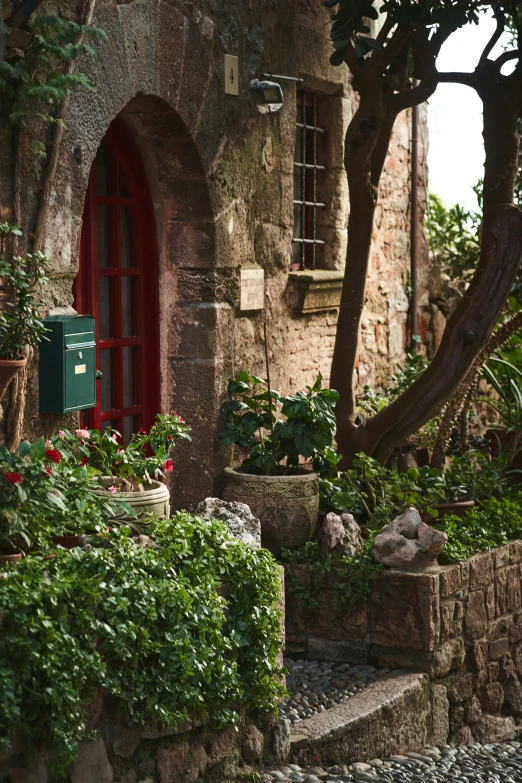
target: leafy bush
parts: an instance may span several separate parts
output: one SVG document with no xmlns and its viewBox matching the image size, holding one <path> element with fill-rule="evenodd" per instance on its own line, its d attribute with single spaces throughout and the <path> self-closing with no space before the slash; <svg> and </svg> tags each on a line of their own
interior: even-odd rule
<svg viewBox="0 0 522 783">
<path fill-rule="evenodd" d="M 10 360 L 16 360 L 22 357 L 26 346 L 36 347 L 47 331 L 40 317 L 40 310 L 44 305 L 36 300 L 36 289 L 49 281 L 46 275 L 49 260 L 42 253 L 28 254 L 25 259 L 17 256 L 5 255 L 5 241 L 21 234 L 18 226 L 4 223 L 0 225 L 0 278 L 2 291 L 6 292 L 6 298 L 2 303 L 3 307 L 0 313 L 0 358 Z"/>
<path fill-rule="evenodd" d="M 464 561 L 476 553 L 486 551 L 494 547 L 505 544 L 509 541 L 522 537 L 522 492 L 518 491 L 500 499 L 493 498 L 485 501 L 467 513 L 464 517 L 448 516 L 435 523 L 437 528 L 447 533 L 448 539 L 439 558 L 439 562 L 446 564 L 456 563 Z"/>
<path fill-rule="evenodd" d="M 161 549 L 137 547 L 123 530 L 106 536 L 104 548 L 59 550 L 53 558 L 28 557 L 15 569 L 5 569 L 1 574 L 0 608 L 3 630 L 0 639 L 0 750 L 8 749 L 11 737 L 21 732 L 54 753 L 62 767 L 74 757 L 78 743 L 85 735 L 86 708 L 100 687 L 121 700 L 128 723 L 141 725 L 146 721 L 171 728 L 189 717 L 208 718 L 218 726 L 237 721 L 237 705 L 273 712 L 282 688 L 277 679 L 280 623 L 275 605 L 278 595 L 278 575 L 271 555 L 265 550 L 251 548 L 233 538 L 223 523 L 180 514 L 171 519 L 153 522 L 152 534 Z"/>
<path fill-rule="evenodd" d="M 122 489 L 132 491 L 141 482 L 164 478 L 167 473 L 173 470 L 173 462 L 169 455 L 178 439 L 191 440 L 190 428 L 175 411 L 167 414 L 158 414 L 148 434 L 142 429 L 133 435 L 127 447 L 122 445 L 122 436 L 117 430 L 110 428 L 101 433 L 97 430 L 78 429 L 74 433 L 62 430 L 51 439 L 58 448 L 66 448 L 73 462 L 86 465 L 99 476 L 110 477 L 109 483 Z M 114 492 L 117 487 L 110 487 Z"/>
<path fill-rule="evenodd" d="M 299 465 L 300 458 L 311 461 L 331 446 L 336 425 L 334 407 L 339 397 L 338 392 L 322 388 L 322 377 L 320 373 L 315 383 L 305 391 L 283 397 L 276 391 L 268 391 L 267 382 L 244 371 L 229 381 L 228 390 L 229 398 L 227 423 L 219 438 L 219 443 L 223 445 L 237 444 L 241 447 L 249 449 L 250 453 L 240 466 L 245 472 L 271 475 L 294 469 Z M 278 408 L 286 420 L 275 420 Z"/>
<path fill-rule="evenodd" d="M 281 562 L 285 565 L 305 565 L 311 567 L 308 572 L 308 583 L 303 585 L 294 577 L 291 571 L 287 571 L 289 589 L 289 593 L 300 600 L 311 609 L 317 609 L 320 605 L 317 599 L 317 576 L 335 572 L 336 580 L 336 599 L 341 607 L 349 613 L 361 607 L 367 600 L 371 591 L 371 582 L 376 574 L 382 573 L 383 567 L 373 561 L 371 552 L 373 539 L 371 534 L 369 539 L 365 541 L 363 549 L 359 555 L 355 556 L 333 557 L 329 560 L 316 542 L 309 542 L 303 548 L 295 550 L 283 550 L 281 554 Z"/>
</svg>

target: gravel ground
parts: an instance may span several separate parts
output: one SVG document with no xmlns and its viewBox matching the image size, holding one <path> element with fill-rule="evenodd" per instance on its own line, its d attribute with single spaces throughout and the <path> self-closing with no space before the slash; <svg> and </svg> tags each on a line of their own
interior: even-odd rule
<svg viewBox="0 0 522 783">
<path fill-rule="evenodd" d="M 409 753 L 403 756 L 392 756 L 386 760 L 375 759 L 365 763 L 358 762 L 347 766 L 340 765 L 326 768 L 314 767 L 304 770 L 297 765 L 291 764 L 280 769 L 261 773 L 258 783 L 325 783 L 348 783 L 352 781 L 366 783 L 522 783 L 522 744 L 516 741 L 499 744 L 474 745 L 454 747 L 442 746 L 427 748 L 420 753 Z"/>
<path fill-rule="evenodd" d="M 366 665 L 355 666 L 348 664 L 321 661 L 285 659 L 284 664 L 288 670 L 287 687 L 289 694 L 280 708 L 280 716 L 288 718 L 294 725 L 344 701 L 351 698 L 380 677 L 388 673 L 390 669 L 379 669 Z"/>
</svg>

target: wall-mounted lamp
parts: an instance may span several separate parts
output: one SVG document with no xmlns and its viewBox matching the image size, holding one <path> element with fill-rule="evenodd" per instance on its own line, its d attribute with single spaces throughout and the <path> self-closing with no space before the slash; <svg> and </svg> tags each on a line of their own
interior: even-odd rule
<svg viewBox="0 0 522 783">
<path fill-rule="evenodd" d="M 283 104 L 284 98 L 281 86 L 277 82 L 253 80 L 250 83 L 250 88 L 257 105 L 258 110 L 262 113 L 270 113 L 279 111 Z"/>
</svg>

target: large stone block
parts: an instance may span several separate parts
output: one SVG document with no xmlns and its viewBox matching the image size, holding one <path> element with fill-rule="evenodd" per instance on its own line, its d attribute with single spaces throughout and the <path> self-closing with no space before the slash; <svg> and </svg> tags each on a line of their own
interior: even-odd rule
<svg viewBox="0 0 522 783">
<path fill-rule="evenodd" d="M 466 607 L 465 624 L 466 635 L 469 639 L 473 640 L 481 638 L 486 632 L 488 623 L 485 605 L 484 594 L 482 590 L 477 590 L 469 594 Z"/>
<path fill-rule="evenodd" d="M 85 742 L 81 744 L 78 755 L 72 766 L 69 774 L 71 783 L 112 783 L 114 775 L 112 767 L 108 759 L 106 747 L 101 738 L 94 742 Z"/>
<path fill-rule="evenodd" d="M 485 715 L 474 725 L 472 731 L 474 739 L 482 743 L 506 741 L 515 737 L 517 730 L 513 717 L 501 717 Z"/>
<path fill-rule="evenodd" d="M 436 648 L 428 665 L 422 668 L 433 678 L 438 680 L 445 677 L 451 672 L 460 668 L 465 661 L 466 651 L 462 637 L 449 640 Z"/>
<path fill-rule="evenodd" d="M 485 588 L 492 583 L 494 578 L 493 557 L 492 553 L 488 552 L 483 554 L 477 555 L 471 558 L 469 562 L 470 568 L 470 582 L 469 584 L 470 590 L 477 590 L 481 588 Z"/>
<path fill-rule="evenodd" d="M 157 754 L 157 769 L 160 783 L 194 783 L 205 771 L 207 764 L 207 755 L 202 745 L 198 742 L 183 741 L 174 745 L 166 746 L 159 746 Z"/>
<path fill-rule="evenodd" d="M 440 639 L 439 574 L 414 574 L 387 572 L 373 582 L 372 596 L 371 637 L 372 644 L 387 647 L 403 647 L 416 650 L 434 650 Z"/>
</svg>

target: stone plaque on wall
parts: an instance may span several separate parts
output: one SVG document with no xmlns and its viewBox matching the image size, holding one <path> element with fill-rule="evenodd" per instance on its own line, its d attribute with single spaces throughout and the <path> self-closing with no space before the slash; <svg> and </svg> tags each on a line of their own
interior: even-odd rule
<svg viewBox="0 0 522 783">
<path fill-rule="evenodd" d="M 260 268 L 244 268 L 240 270 L 240 311 L 245 311 L 260 310 L 264 309 L 264 270 Z"/>
</svg>

